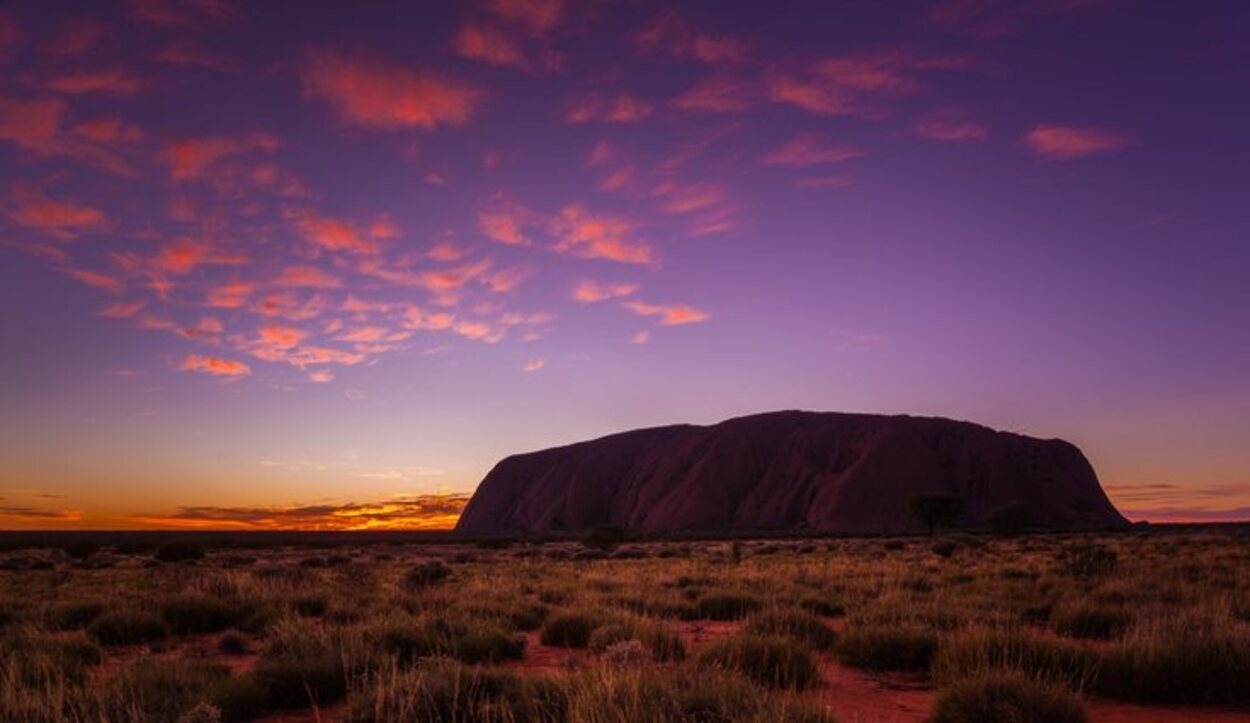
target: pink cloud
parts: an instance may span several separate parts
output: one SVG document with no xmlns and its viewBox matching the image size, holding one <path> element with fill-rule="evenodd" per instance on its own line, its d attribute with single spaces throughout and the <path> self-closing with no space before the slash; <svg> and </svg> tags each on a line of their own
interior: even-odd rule
<svg viewBox="0 0 1250 723">
<path fill-rule="evenodd" d="M 191 180 L 201 178 L 205 170 L 221 159 L 230 156 L 252 152 L 274 152 L 281 144 L 275 136 L 259 133 L 240 138 L 209 137 L 203 138 L 187 138 L 176 140 L 169 144 L 166 151 L 166 159 L 169 165 L 172 179 L 178 181 Z"/>
<path fill-rule="evenodd" d="M 843 145 L 825 145 L 812 134 L 801 134 L 785 144 L 760 157 L 760 162 L 767 165 L 778 165 L 794 167 L 834 164 L 862 156 L 864 152 L 854 147 Z"/>
<path fill-rule="evenodd" d="M 57 99 L 43 99 L 25 100 L 0 97 L 0 140 L 12 142 L 24 150 L 39 156 L 60 156 L 76 158 L 119 175 L 130 176 L 135 172 L 110 146 L 136 142 L 136 129 L 132 126 L 112 138 L 102 136 L 103 127 L 89 122 L 69 129 L 61 127 L 69 106 L 64 101 Z"/>
<path fill-rule="evenodd" d="M 185 357 L 180 367 L 184 371 L 205 373 L 217 376 L 238 377 L 249 375 L 252 371 L 247 364 L 240 362 L 216 357 L 196 355 L 192 354 Z"/>
<path fill-rule="evenodd" d="M 235 17 L 238 11 L 233 0 L 126 0 L 126 6 L 131 16 L 138 20 L 155 25 L 170 27 L 183 27 L 210 21 L 223 21 Z"/>
<path fill-rule="evenodd" d="M 650 330 L 644 330 L 646 329 L 635 332 L 630 338 L 630 343 L 638 345 L 650 343 L 651 335 Z"/>
<path fill-rule="evenodd" d="M 303 342 L 308 336 L 307 332 L 295 327 L 270 325 L 260 328 L 259 333 L 259 343 L 270 348 L 282 350 L 294 348 Z"/>
<path fill-rule="evenodd" d="M 831 57 L 823 59 L 798 72 L 778 72 L 768 78 L 769 96 L 776 102 L 793 105 L 809 112 L 822 115 L 855 115 L 874 117 L 881 115 L 878 105 L 882 99 L 913 94 L 921 87 L 916 75 L 921 71 L 963 69 L 968 63 L 960 59 L 938 58 L 918 58 L 906 53 L 880 53 L 876 55 Z"/>
<path fill-rule="evenodd" d="M 416 127 L 431 130 L 441 125 L 463 125 L 469 121 L 483 98 L 483 93 L 474 87 L 408 68 L 324 51 L 313 51 L 302 73 L 304 94 L 328 102 L 346 123 L 370 128 L 391 130 Z"/>
<path fill-rule="evenodd" d="M 613 123 L 634 123 L 645 119 L 653 113 L 653 107 L 651 103 L 626 94 L 619 94 L 614 96 L 589 95 L 576 100 L 569 105 L 564 114 L 565 120 L 570 123 L 604 122 Z"/>
<path fill-rule="evenodd" d="M 624 301 L 621 305 L 632 313 L 643 316 L 653 316 L 658 318 L 661 326 L 674 326 L 701 322 L 711 318 L 708 314 L 689 306 L 681 305 L 674 305 L 670 306 L 650 304 L 640 301 Z"/>
<path fill-rule="evenodd" d="M 297 225 L 306 240 L 323 250 L 341 252 L 375 254 L 380 250 L 377 242 L 351 225 L 335 219 L 321 217 L 314 213 L 310 212 L 297 217 Z"/>
<path fill-rule="evenodd" d="M 1024 138 L 1025 145 L 1036 154 L 1049 158 L 1060 160 L 1070 160 L 1097 154 L 1120 150 L 1130 145 L 1131 140 L 1128 136 L 1116 131 L 1104 129 L 1048 124 L 1038 124 Z"/>
<path fill-rule="evenodd" d="M 338 278 L 325 273 L 316 267 L 308 266 L 290 266 L 283 269 L 275 281 L 276 285 L 293 288 L 304 288 L 325 289 L 338 288 L 342 287 L 342 281 Z"/>
<path fill-rule="evenodd" d="M 63 73 L 49 78 L 46 82 L 46 87 L 52 91 L 71 95 L 94 94 L 123 96 L 134 95 L 145 89 L 146 85 L 144 80 L 130 72 L 119 68 L 102 69 Z"/>
<path fill-rule="evenodd" d="M 542 369 L 545 365 L 545 359 L 537 358 L 526 361 L 522 368 L 524 372 L 531 373 Z"/>
<path fill-rule="evenodd" d="M 106 318 L 124 319 L 133 317 L 145 307 L 145 302 L 141 301 L 135 302 L 119 302 L 111 304 L 103 309 L 99 315 Z"/>
<path fill-rule="evenodd" d="M 747 112 L 758 104 L 761 98 L 761 93 L 758 85 L 740 79 L 725 77 L 702 79 L 673 101 L 673 105 L 682 110 L 694 112 L 734 114 Z"/>
<path fill-rule="evenodd" d="M 633 224 L 623 219 L 591 214 L 578 204 L 573 204 L 564 208 L 560 215 L 551 224 L 557 240 L 552 249 L 559 253 L 568 253 L 582 258 L 611 260 L 624 263 L 643 264 L 654 264 L 659 258 L 649 243 L 632 239 Z"/>
<path fill-rule="evenodd" d="M 481 24 L 470 23 L 463 26 L 453 40 L 452 46 L 456 53 L 465 58 L 493 65 L 512 67 L 527 70 L 531 69 L 531 64 L 520 44 L 499 28 Z"/>
<path fill-rule="evenodd" d="M 515 246 L 530 246 L 533 242 L 524 231 L 525 227 L 540 223 L 541 219 L 537 214 L 506 198 L 500 198 L 478 212 L 478 226 L 483 234 L 494 241 Z"/>
<path fill-rule="evenodd" d="M 86 269 L 65 269 L 66 274 L 87 285 L 113 293 L 122 293 L 125 289 L 125 285 L 118 277 Z"/>
<path fill-rule="evenodd" d="M 56 36 L 45 48 L 46 52 L 59 55 L 80 55 L 94 48 L 106 37 L 107 31 L 105 27 L 97 21 L 86 17 L 68 17 L 63 20 Z"/>
<path fill-rule="evenodd" d="M 235 281 L 211 289 L 206 296 L 206 303 L 209 307 L 231 309 L 240 308 L 246 305 L 248 297 L 252 294 L 255 288 L 253 284 L 245 282 Z"/>
<path fill-rule="evenodd" d="M 677 58 L 690 59 L 709 64 L 741 63 L 748 60 L 749 46 L 744 40 L 722 35 L 717 35 L 695 30 L 687 21 L 674 11 L 668 10 L 662 12 L 650 26 L 637 36 L 638 47 L 643 51 L 662 52 Z"/>
<path fill-rule="evenodd" d="M 35 229 L 61 240 L 72 240 L 84 232 L 107 230 L 110 225 L 108 217 L 99 209 L 68 198 L 54 199 L 25 184 L 14 184 L 10 189 L 10 199 L 6 213 L 10 220 L 19 225 Z"/>
<path fill-rule="evenodd" d="M 929 12 L 929 20 L 942 29 L 954 31 L 982 39 L 991 39 L 1015 34 L 1031 23 L 1073 12 L 1098 10 L 1112 5 L 1116 0 L 1029 0 L 1025 2 L 987 2 L 983 0 L 938 0 Z"/>
<path fill-rule="evenodd" d="M 435 245 L 426 252 L 426 256 L 436 261 L 447 262 L 454 262 L 464 257 L 467 252 L 454 244 L 448 242 L 444 242 Z"/>
<path fill-rule="evenodd" d="M 317 370 L 308 373 L 307 376 L 309 380 L 317 383 L 330 383 L 335 377 L 334 373 L 329 370 Z"/>
<path fill-rule="evenodd" d="M 962 117 L 956 113 L 939 113 L 921 119 L 916 123 L 915 132 L 920 137 L 934 140 L 964 142 L 985 140 L 989 135 L 989 129 L 985 125 Z"/>
<path fill-rule="evenodd" d="M 638 284 L 619 282 L 600 282 L 583 278 L 573 287 L 571 298 L 580 303 L 592 303 L 619 298 L 623 298 L 634 294 L 639 288 Z"/>
<path fill-rule="evenodd" d="M 518 288 L 526 281 L 534 276 L 536 272 L 533 268 L 525 266 L 517 266 L 504 269 L 488 274 L 485 278 L 485 282 L 489 289 L 496 293 L 508 293 Z"/>
<path fill-rule="evenodd" d="M 561 20 L 566 4 L 565 0 L 487 0 L 488 7 L 500 17 L 519 24 L 532 34 L 541 35 L 553 30 Z"/>
</svg>

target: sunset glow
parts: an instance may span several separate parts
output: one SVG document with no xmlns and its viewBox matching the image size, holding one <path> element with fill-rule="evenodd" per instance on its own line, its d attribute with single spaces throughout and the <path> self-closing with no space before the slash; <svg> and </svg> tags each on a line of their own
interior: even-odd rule
<svg viewBox="0 0 1250 723">
<path fill-rule="evenodd" d="M 0 5 L 0 521 L 2 529 L 440 529 L 452 527 L 475 486 L 501 457 L 649 425 L 713 422 L 751 412 L 795 408 L 947 416 L 1080 445 L 1112 499 L 1130 520 L 1211 521 L 1250 518 L 1250 249 L 1249 14 L 1236 4 L 1136 3 L 1126 0 L 1007 2 L 796 3 L 784 12 L 768 4 L 486 0 L 458 3 L 247 3 L 228 0 L 134 0 L 101 3 L 17 2 Z"/>
</svg>

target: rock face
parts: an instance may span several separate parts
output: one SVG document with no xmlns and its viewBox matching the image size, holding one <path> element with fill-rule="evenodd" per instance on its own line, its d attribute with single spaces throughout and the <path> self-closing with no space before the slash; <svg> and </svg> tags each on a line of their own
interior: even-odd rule
<svg viewBox="0 0 1250 723">
<path fill-rule="evenodd" d="M 607 524 L 650 531 L 815 530 L 855 533 L 888 533 L 920 530 L 907 505 L 917 493 L 950 493 L 961 499 L 963 514 L 960 526 L 978 527 L 1007 504 L 1025 510 L 1032 525 L 1060 529 L 1114 528 L 1128 524 L 1107 499 L 1090 464 L 1076 446 L 1061 440 L 1042 440 L 944 418 L 785 411 L 736 418 L 711 426 L 676 425 L 631 431 L 562 447 L 507 457 L 486 476 L 463 512 L 456 530 L 472 533 L 516 531 L 556 532 Z"/>
</svg>

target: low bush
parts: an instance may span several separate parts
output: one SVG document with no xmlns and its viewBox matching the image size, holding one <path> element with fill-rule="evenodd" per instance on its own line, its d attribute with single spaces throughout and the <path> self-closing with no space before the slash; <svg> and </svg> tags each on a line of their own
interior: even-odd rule
<svg viewBox="0 0 1250 723">
<path fill-rule="evenodd" d="M 799 604 L 801 608 L 815 615 L 826 617 L 839 617 L 845 614 L 845 609 L 843 605 L 837 602 L 822 597 L 810 596 L 802 599 Z"/>
<path fill-rule="evenodd" d="M 206 595 L 184 595 L 164 601 L 160 607 L 161 617 L 175 634 L 212 633 L 239 626 L 253 613 L 254 606 L 236 600 L 228 601 Z"/>
<path fill-rule="evenodd" d="M 69 602 L 58 604 L 49 610 L 48 619 L 49 625 L 52 629 L 64 631 L 75 630 L 81 630 L 97 619 L 104 612 L 105 607 L 102 603 L 92 601 L 88 602 Z"/>
<path fill-rule="evenodd" d="M 784 637 L 814 650 L 827 650 L 833 647 L 836 641 L 836 634 L 820 618 L 808 613 L 793 611 L 767 611 L 752 616 L 745 621 L 744 631 L 762 636 Z"/>
<path fill-rule="evenodd" d="M 262 693 L 266 705 L 271 708 L 304 708 L 335 703 L 343 699 L 347 692 L 347 680 L 341 652 L 332 646 L 316 651 L 307 651 L 299 655 L 262 656 L 250 673 L 250 679 Z"/>
<path fill-rule="evenodd" d="M 154 554 L 155 559 L 162 562 L 171 563 L 195 561 L 203 559 L 206 554 L 204 547 L 199 543 L 191 541 L 172 541 L 159 546 Z"/>
<path fill-rule="evenodd" d="M 1100 662 L 1097 652 L 1070 642 L 1039 637 L 1019 630 L 971 629 L 944 638 L 931 666 L 932 678 L 940 685 L 951 685 L 987 672 L 1018 672 L 1034 679 L 1061 684 L 1075 690 L 1085 689 L 1096 677 Z"/>
<path fill-rule="evenodd" d="M 722 621 L 742 619 L 761 609 L 762 603 L 759 598 L 748 594 L 714 593 L 700 597 L 695 604 L 695 612 L 699 618 Z"/>
<path fill-rule="evenodd" d="M 589 638 L 588 646 L 593 652 L 604 653 L 617 644 L 637 641 L 652 661 L 674 661 L 683 659 L 686 654 L 685 646 L 680 636 L 665 625 L 638 621 L 632 621 L 625 623 L 608 623 L 595 629 Z"/>
<path fill-rule="evenodd" d="M 938 639 L 934 632 L 902 624 L 886 623 L 862 623 L 849 626 L 841 635 L 836 647 L 839 658 L 850 665 L 868 670 L 909 671 L 920 671 L 928 668 L 938 648 Z"/>
<path fill-rule="evenodd" d="M 771 688 L 802 689 L 814 686 L 819 680 L 818 671 L 807 649 L 787 639 L 762 637 L 750 634 L 739 634 L 713 643 L 701 651 L 697 658 L 698 664 L 741 673 L 754 682 Z"/>
<path fill-rule="evenodd" d="M 1113 550 L 1102 544 L 1090 542 L 1072 543 L 1062 548 L 1056 560 L 1058 569 L 1064 574 L 1079 578 L 1091 578 L 1109 575 L 1115 572 L 1118 567 L 1118 557 Z"/>
<path fill-rule="evenodd" d="M 1083 604 L 1060 610 L 1054 617 L 1052 622 L 1055 632 L 1061 636 L 1079 639 L 1088 639 L 1107 640 L 1120 636 L 1128 626 L 1131 620 L 1130 616 L 1122 608 Z"/>
<path fill-rule="evenodd" d="M 566 612 L 554 615 L 548 618 L 541 629 L 540 640 L 543 645 L 576 648 L 585 648 L 589 644 L 592 633 L 603 623 L 601 619 L 587 614 Z"/>
<path fill-rule="evenodd" d="M 160 619 L 148 614 L 132 611 L 114 611 L 102 615 L 87 627 L 87 635 L 102 646 L 125 646 L 154 643 L 165 639 L 169 634 L 168 628 Z"/>
<path fill-rule="evenodd" d="M 416 592 L 444 581 L 451 575 L 451 568 L 440 560 L 428 560 L 411 567 L 403 578 L 403 585 L 405 589 Z"/>
<path fill-rule="evenodd" d="M 1183 615 L 1178 617 L 1155 620 L 1137 626 L 1129 635 L 1115 643 L 1104 652 L 1096 686 L 1100 694 L 1117 699 L 1152 704 L 1200 705 L 1250 704 L 1250 634 L 1243 628 L 1223 624 L 1217 619 L 1194 615 Z"/>
<path fill-rule="evenodd" d="M 346 716 L 348 723 L 392 723 L 396 721 L 471 721 L 483 723 L 553 723 L 567 720 L 568 699 L 565 687 L 550 678 L 518 675 L 514 672 L 465 666 L 449 661 L 435 661 L 428 665 L 403 671 L 383 671 L 352 695 Z"/>
<path fill-rule="evenodd" d="M 1003 672 L 990 672 L 958 682 L 939 695 L 930 718 L 930 723 L 1084 723 L 1087 719 L 1080 702 L 1073 693 L 1056 684 L 1034 681 L 1019 673 Z"/>
</svg>

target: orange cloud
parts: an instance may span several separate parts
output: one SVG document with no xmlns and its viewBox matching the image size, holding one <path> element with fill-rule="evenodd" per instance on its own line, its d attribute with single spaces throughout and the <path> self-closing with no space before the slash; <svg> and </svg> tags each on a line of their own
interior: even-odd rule
<svg viewBox="0 0 1250 723">
<path fill-rule="evenodd" d="M 246 282 L 234 281 L 212 289 L 207 293 L 206 302 L 209 307 L 232 309 L 244 306 L 248 298 L 254 290 L 254 285 Z"/>
<path fill-rule="evenodd" d="M 329 370 L 317 370 L 308 373 L 307 376 L 310 381 L 321 383 L 327 383 L 332 381 L 335 377 L 334 373 Z"/>
<path fill-rule="evenodd" d="M 856 148 L 848 146 L 833 146 L 823 145 L 813 134 L 801 134 L 787 143 L 760 157 L 760 162 L 769 165 L 779 165 L 797 167 L 832 164 L 863 156 L 863 152 Z"/>
<path fill-rule="evenodd" d="M 263 327 L 259 330 L 259 342 L 264 345 L 273 349 L 284 350 L 296 347 L 308 336 L 306 332 L 297 328 L 271 325 Z"/>
<path fill-rule="evenodd" d="M 1129 137 L 1119 132 L 1104 129 L 1046 124 L 1038 124 L 1024 138 L 1025 145 L 1036 154 L 1053 159 L 1068 160 L 1119 150 L 1128 146 L 1131 141 Z"/>
<path fill-rule="evenodd" d="M 111 223 L 103 211 L 67 198 L 55 199 L 43 194 L 27 184 L 14 184 L 10 189 L 10 202 L 5 214 L 16 224 L 38 230 L 58 239 L 67 240 L 77 238 L 81 232 L 106 230 Z"/>
<path fill-rule="evenodd" d="M 281 145 L 277 138 L 268 134 L 259 133 L 240 138 L 207 137 L 203 138 L 185 138 L 170 143 L 166 151 L 166 159 L 170 166 L 171 176 L 175 181 L 193 180 L 201 177 L 206 169 L 224 157 L 251 152 L 274 152 Z"/>
<path fill-rule="evenodd" d="M 250 367 L 244 363 L 220 358 L 195 355 L 187 355 L 183 361 L 180 368 L 184 371 L 205 373 L 217 376 L 236 377 L 249 375 L 251 371 Z"/>
<path fill-rule="evenodd" d="M 72 277 L 85 284 L 93 287 L 102 289 L 111 293 L 120 293 L 125 290 L 125 284 L 117 277 L 85 269 L 66 269 L 65 272 Z"/>
<path fill-rule="evenodd" d="M 452 529 L 468 500 L 468 494 L 430 494 L 399 497 L 375 502 L 276 507 L 183 507 L 169 515 L 150 515 L 136 518 L 147 525 L 187 529 L 305 530 L 312 531 L 387 529 Z"/>
<path fill-rule="evenodd" d="M 649 304 L 641 301 L 627 301 L 622 303 L 623 307 L 638 315 L 658 317 L 661 326 L 674 326 L 701 322 L 710 318 L 708 314 L 688 306 L 680 305 L 669 306 Z"/>
<path fill-rule="evenodd" d="M 53 91 L 71 95 L 90 94 L 115 95 L 134 95 L 145 89 L 145 82 L 130 72 L 119 68 L 111 68 L 60 74 L 51 78 L 46 83 L 47 88 Z"/>
<path fill-rule="evenodd" d="M 314 266 L 291 266 L 284 268 L 274 283 L 280 286 L 298 288 L 313 288 L 322 289 L 339 288 L 343 285 L 341 279 L 329 275 Z"/>
<path fill-rule="evenodd" d="M 441 125 L 462 125 L 469 122 L 484 94 L 476 88 L 399 66 L 392 66 L 369 60 L 350 58 L 333 52 L 317 51 L 311 53 L 302 75 L 305 94 L 325 101 L 334 107 L 344 122 L 376 129 L 398 129 L 416 127 L 432 130 Z"/>
<path fill-rule="evenodd" d="M 599 282 L 587 279 L 583 279 L 573 287 L 571 299 L 581 303 L 592 303 L 630 296 L 638 290 L 639 284 L 616 282 Z"/>
<path fill-rule="evenodd" d="M 650 116 L 654 107 L 648 102 L 623 93 L 610 97 L 591 95 L 576 100 L 565 110 L 564 119 L 570 123 L 602 122 L 619 123 L 631 123 L 640 121 Z"/>
<path fill-rule="evenodd" d="M 201 317 L 195 326 L 191 327 L 183 327 L 176 330 L 177 335 L 187 339 L 198 340 L 211 338 L 224 333 L 224 326 L 221 321 L 214 317 Z"/>
<path fill-rule="evenodd" d="M 633 225 L 623 219 L 592 215 L 579 205 L 573 204 L 566 207 L 551 225 L 558 240 L 552 249 L 559 253 L 568 253 L 586 259 L 605 259 L 624 263 L 651 264 L 659 260 L 656 252 L 649 244 L 629 238 L 633 230 Z"/>
<path fill-rule="evenodd" d="M 545 365 L 545 360 L 540 358 L 528 360 L 522 367 L 523 371 L 527 373 L 531 373 L 542 369 Z"/>
<path fill-rule="evenodd" d="M 336 338 L 341 341 L 361 343 L 368 343 L 381 341 L 387 338 L 390 334 L 390 330 L 385 327 L 358 327 Z"/>
<path fill-rule="evenodd" d="M 676 107 L 685 111 L 729 114 L 746 112 L 755 106 L 760 100 L 761 92 L 756 84 L 734 78 L 718 77 L 701 80 L 672 102 Z"/>
</svg>

